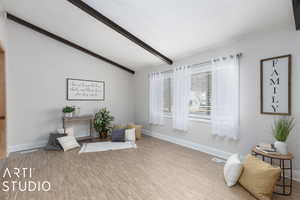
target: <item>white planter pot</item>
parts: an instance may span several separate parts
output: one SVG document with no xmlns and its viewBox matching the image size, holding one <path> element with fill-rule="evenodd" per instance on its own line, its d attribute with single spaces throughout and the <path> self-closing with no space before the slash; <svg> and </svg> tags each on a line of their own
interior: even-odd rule
<svg viewBox="0 0 300 200">
<path fill-rule="evenodd" d="M 73 113 L 72 112 L 70 113 L 64 113 L 65 118 L 66 117 L 70 117 L 69 118 L 73 117 Z"/>
<path fill-rule="evenodd" d="M 280 154 L 287 155 L 288 153 L 288 151 L 286 142 L 276 141 L 274 144 L 275 147 L 278 153 L 279 152 Z"/>
<path fill-rule="evenodd" d="M 80 116 L 80 108 L 79 107 L 75 107 L 74 116 Z"/>
</svg>

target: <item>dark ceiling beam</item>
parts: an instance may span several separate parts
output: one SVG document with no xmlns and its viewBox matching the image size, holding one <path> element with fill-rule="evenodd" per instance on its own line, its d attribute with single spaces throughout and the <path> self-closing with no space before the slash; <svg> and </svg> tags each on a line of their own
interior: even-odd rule
<svg viewBox="0 0 300 200">
<path fill-rule="evenodd" d="M 7 13 L 7 18 L 15 22 L 33 30 L 51 38 L 57 41 L 61 42 L 66 45 L 74 48 L 89 55 L 99 59 L 103 61 L 113 65 L 126 71 L 133 74 L 135 73 L 134 71 L 128 68 L 109 59 L 91 51 L 76 44 L 59 36 L 54 34 L 39 27 L 28 22 L 9 13 Z"/>
<path fill-rule="evenodd" d="M 296 30 L 300 30 L 300 0 L 293 0 L 293 4 L 294 16 L 296 26 Z"/>
<path fill-rule="evenodd" d="M 144 49 L 155 56 L 159 58 L 168 64 L 173 64 L 173 61 L 161 53 L 132 34 L 125 29 L 120 26 L 93 8 L 91 7 L 87 4 L 80 0 L 67 0 L 71 3 L 94 18 L 103 23 L 117 32 L 130 40 Z"/>
</svg>

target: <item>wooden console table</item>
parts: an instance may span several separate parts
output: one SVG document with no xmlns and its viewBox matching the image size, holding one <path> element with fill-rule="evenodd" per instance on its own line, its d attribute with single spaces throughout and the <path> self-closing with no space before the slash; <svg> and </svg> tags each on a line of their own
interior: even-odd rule
<svg viewBox="0 0 300 200">
<path fill-rule="evenodd" d="M 66 128 L 66 124 L 72 122 L 81 121 L 85 121 L 89 122 L 90 128 L 90 135 L 88 136 L 75 138 L 78 140 L 83 140 L 94 139 L 93 135 L 92 137 L 93 126 L 93 122 L 94 116 L 92 115 L 83 115 L 83 116 L 67 117 L 63 117 L 62 120 L 64 130 Z"/>
<path fill-rule="evenodd" d="M 294 158 L 292 153 L 290 153 L 286 155 L 281 155 L 265 153 L 259 150 L 254 147 L 252 150 L 252 155 L 256 156 L 261 156 L 261 157 L 263 161 L 267 161 L 266 158 L 268 159 L 271 165 L 274 165 L 277 159 L 278 162 L 279 160 L 279 166 L 281 169 L 281 175 L 279 180 L 276 186 L 276 190 L 278 188 L 280 188 L 280 191 L 275 191 L 274 193 L 281 195 L 291 195 L 292 191 L 292 166 L 292 162 L 293 158 Z M 289 173 L 289 174 L 285 174 L 287 170 Z M 287 167 L 286 165 L 286 162 L 289 163 Z M 287 176 L 287 175 L 288 175 L 288 179 Z"/>
</svg>

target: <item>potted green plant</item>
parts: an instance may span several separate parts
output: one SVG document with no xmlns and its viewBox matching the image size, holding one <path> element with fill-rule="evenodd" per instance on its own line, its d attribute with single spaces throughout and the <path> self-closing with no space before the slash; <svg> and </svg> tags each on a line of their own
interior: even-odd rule
<svg viewBox="0 0 300 200">
<path fill-rule="evenodd" d="M 290 117 L 284 117 L 286 118 L 281 118 L 277 120 L 274 121 L 273 128 L 273 134 L 276 140 L 276 141 L 274 144 L 274 145 L 276 149 L 279 153 L 284 155 L 288 154 L 287 144 L 286 141 L 291 132 L 295 125 L 294 120 L 294 118 Z"/>
<path fill-rule="evenodd" d="M 65 117 L 72 117 L 73 115 L 74 110 L 75 112 L 75 108 L 71 106 L 66 106 L 62 109 L 62 113 L 63 112 Z"/>
<path fill-rule="evenodd" d="M 114 118 L 111 114 L 106 108 L 101 108 L 95 115 L 94 122 L 94 126 L 95 130 L 99 133 L 101 139 L 103 139 L 107 138 L 108 134 L 112 129 L 112 125 L 111 123 L 114 119 Z"/>
</svg>

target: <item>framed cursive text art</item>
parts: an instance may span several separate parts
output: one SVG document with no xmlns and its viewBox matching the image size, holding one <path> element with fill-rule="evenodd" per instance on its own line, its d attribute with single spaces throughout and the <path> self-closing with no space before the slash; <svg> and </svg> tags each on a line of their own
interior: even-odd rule
<svg viewBox="0 0 300 200">
<path fill-rule="evenodd" d="M 105 85 L 104 81 L 97 81 L 89 80 L 75 79 L 67 78 L 67 100 L 70 101 L 104 101 L 105 95 Z"/>
</svg>

